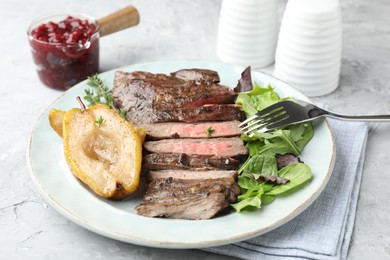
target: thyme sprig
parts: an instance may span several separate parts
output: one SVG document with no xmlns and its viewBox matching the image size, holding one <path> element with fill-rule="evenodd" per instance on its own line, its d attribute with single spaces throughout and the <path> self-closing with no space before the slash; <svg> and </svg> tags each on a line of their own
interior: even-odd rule
<svg viewBox="0 0 390 260">
<path fill-rule="evenodd" d="M 206 135 L 209 137 L 211 137 L 212 133 L 216 130 L 212 129 L 212 127 L 209 127 L 206 131 Z"/>
<path fill-rule="evenodd" d="M 99 103 L 108 105 L 111 109 L 114 109 L 113 104 L 112 94 L 112 90 L 106 85 L 105 85 L 104 81 L 100 78 L 98 74 L 91 76 L 88 77 L 88 81 L 87 84 L 92 88 L 86 89 L 85 90 L 85 94 L 84 98 L 88 103 L 89 101 L 89 106 L 94 105 Z M 122 109 L 118 111 L 117 112 L 124 118 L 126 118 L 126 114 L 127 110 Z"/>
<path fill-rule="evenodd" d="M 108 86 L 105 85 L 104 81 L 100 78 L 98 74 L 95 74 L 95 75 L 88 77 L 88 81 L 87 84 L 93 89 L 85 89 L 86 96 L 84 96 L 84 99 L 89 102 L 89 106 L 99 103 L 105 104 L 109 106 L 111 108 L 113 108 L 112 99 L 112 90 L 110 90 Z"/>
<path fill-rule="evenodd" d="M 105 120 L 100 114 L 99 118 L 94 122 L 98 125 L 99 128 L 104 124 Z"/>
</svg>

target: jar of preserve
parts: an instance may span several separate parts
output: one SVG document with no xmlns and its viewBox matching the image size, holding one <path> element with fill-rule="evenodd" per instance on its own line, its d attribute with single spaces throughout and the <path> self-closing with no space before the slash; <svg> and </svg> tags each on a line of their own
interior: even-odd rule
<svg viewBox="0 0 390 260">
<path fill-rule="evenodd" d="M 28 37 L 32 52 L 33 59 L 36 65 L 37 72 L 40 79 L 43 83 L 49 87 L 62 90 L 67 89 L 84 80 L 89 76 L 97 73 L 99 68 L 99 25 L 96 19 L 90 16 L 79 14 L 66 15 L 64 14 L 58 14 L 36 19 L 30 25 L 28 29 Z"/>
</svg>

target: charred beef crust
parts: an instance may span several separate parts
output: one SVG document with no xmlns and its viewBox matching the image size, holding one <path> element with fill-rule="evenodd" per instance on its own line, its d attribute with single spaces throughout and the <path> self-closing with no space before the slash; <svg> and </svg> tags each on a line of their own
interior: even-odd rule
<svg viewBox="0 0 390 260">
<path fill-rule="evenodd" d="M 143 198 L 144 202 L 147 202 L 159 200 L 161 202 L 172 200 L 176 200 L 182 196 L 184 197 L 190 195 L 215 192 L 223 193 L 229 203 L 234 203 L 236 200 L 237 190 L 234 178 L 214 179 L 206 179 L 201 182 L 198 180 L 181 180 L 170 178 L 164 179 L 155 179 L 149 184 L 148 189 Z"/>
<path fill-rule="evenodd" d="M 193 68 L 195 69 L 184 69 L 174 72 L 170 73 L 171 75 L 181 79 L 194 81 L 197 84 L 205 83 L 208 84 L 218 83 L 220 82 L 220 78 L 217 72 L 212 70 L 202 69 L 197 69 Z"/>
<path fill-rule="evenodd" d="M 197 108 L 207 104 L 224 104 L 233 103 L 237 94 L 229 88 L 218 84 L 196 84 L 191 80 L 184 80 L 177 77 L 161 74 L 156 74 L 145 72 L 124 72 L 118 71 L 115 75 L 112 93 L 114 107 L 127 112 L 127 120 L 135 124 L 157 122 L 178 121 L 188 121 L 186 118 L 193 118 L 195 113 L 203 112 L 202 109 L 198 112 Z M 184 108 L 190 108 L 190 110 L 181 111 Z M 176 109 L 180 111 L 171 111 Z M 188 113 L 193 116 L 187 116 Z M 209 114 L 211 109 L 208 109 Z M 180 116 L 184 118 L 181 120 Z"/>
<path fill-rule="evenodd" d="M 148 170 L 180 169 L 190 169 L 195 171 L 204 170 L 217 169 L 230 170 L 234 170 L 238 169 L 240 162 L 239 160 L 232 158 L 225 158 L 210 156 L 191 156 L 184 153 L 176 154 L 169 153 L 163 154 L 152 153 L 154 154 L 149 154 L 143 157 L 143 169 Z"/>
<path fill-rule="evenodd" d="M 224 195 L 220 193 L 204 193 L 183 197 L 178 201 L 166 203 L 152 202 L 147 203 L 143 203 L 136 207 L 137 214 L 148 217 L 160 217 L 173 218 L 194 220 L 199 219 L 209 219 L 219 213 L 220 211 L 229 206 L 228 202 L 226 200 Z"/>
<path fill-rule="evenodd" d="M 148 77 L 149 82 L 159 76 L 146 72 L 136 72 L 128 73 L 119 71 L 115 73 L 113 88 L 112 90 L 113 106 L 118 110 L 126 111 L 126 119 L 132 123 L 136 124 L 144 122 L 153 122 L 157 120 L 157 116 L 153 114 L 152 103 L 150 98 L 156 95 L 154 88 L 150 88 L 145 81 Z M 163 88 L 164 85 L 161 81 L 160 84 Z"/>
<path fill-rule="evenodd" d="M 148 188 L 143 198 L 144 202 L 135 208 L 138 214 L 150 217 L 155 217 L 159 216 L 171 218 L 198 219 L 207 219 L 212 217 L 220 212 L 231 204 L 235 202 L 240 191 L 238 186 L 235 181 L 234 174 L 228 177 L 213 179 L 179 179 L 171 177 L 163 178 L 154 178 L 150 175 Z"/>
<path fill-rule="evenodd" d="M 231 121 L 235 120 L 242 121 L 245 117 L 243 112 L 241 111 L 240 106 L 231 104 L 217 104 L 215 105 L 206 105 L 197 107 L 185 108 L 166 110 L 162 110 L 154 111 L 156 119 L 150 122 L 195 122 L 218 121 Z"/>
<path fill-rule="evenodd" d="M 153 85 L 149 86 L 156 89 L 156 94 L 152 100 L 152 107 L 155 109 L 172 109 L 177 108 L 196 107 L 201 106 L 207 104 L 225 104 L 234 103 L 236 95 L 234 91 L 227 87 L 220 85 L 215 84 L 209 85 L 195 85 L 192 81 L 187 81 L 185 85 L 176 85 L 172 84 L 172 86 L 168 88 L 161 88 L 157 85 Z"/>
</svg>

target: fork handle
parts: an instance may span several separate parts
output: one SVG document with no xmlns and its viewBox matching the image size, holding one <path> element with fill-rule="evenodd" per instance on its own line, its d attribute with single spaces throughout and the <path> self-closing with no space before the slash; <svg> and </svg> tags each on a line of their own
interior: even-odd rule
<svg viewBox="0 0 390 260">
<path fill-rule="evenodd" d="M 317 115 L 319 116 L 323 116 L 332 118 L 337 119 L 351 121 L 357 121 L 376 122 L 390 122 L 390 115 L 376 115 L 358 116 L 354 116 L 342 115 L 320 109 L 322 111 Z"/>
</svg>

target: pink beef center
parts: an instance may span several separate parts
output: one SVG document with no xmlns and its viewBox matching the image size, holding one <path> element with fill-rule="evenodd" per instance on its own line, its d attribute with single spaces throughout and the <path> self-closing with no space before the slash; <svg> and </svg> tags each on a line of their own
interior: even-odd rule
<svg viewBox="0 0 390 260">
<path fill-rule="evenodd" d="M 218 143 L 210 144 L 206 145 L 205 143 L 196 143 L 180 142 L 176 142 L 178 143 L 173 143 L 167 144 L 166 150 L 172 151 L 174 153 L 182 153 L 193 154 L 206 155 L 222 157 L 226 156 L 230 156 L 232 147 L 233 146 L 226 142 L 222 143 Z"/>
<path fill-rule="evenodd" d="M 201 126 L 196 126 L 192 125 L 184 126 L 179 129 L 178 128 L 176 132 L 180 135 L 183 135 L 184 132 L 190 136 L 205 136 L 207 135 L 207 131 L 209 127 L 212 127 L 212 130 L 214 130 L 211 134 L 211 136 L 214 132 L 215 134 L 220 133 L 225 133 L 225 134 L 230 132 L 229 128 L 226 127 L 226 125 L 221 124 L 219 125 L 211 125 L 207 127 L 203 125 Z"/>
</svg>

